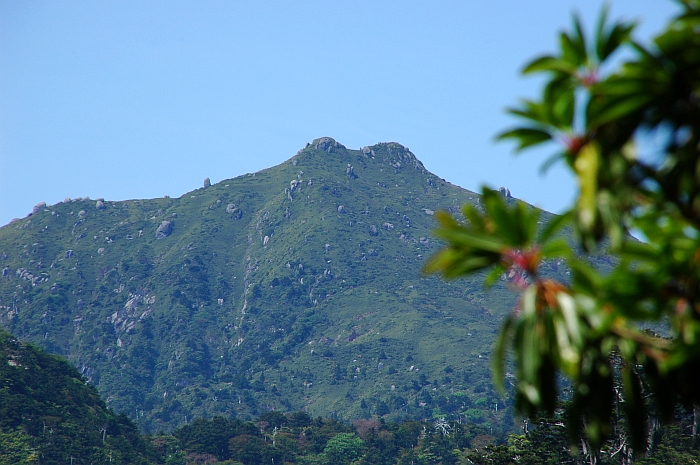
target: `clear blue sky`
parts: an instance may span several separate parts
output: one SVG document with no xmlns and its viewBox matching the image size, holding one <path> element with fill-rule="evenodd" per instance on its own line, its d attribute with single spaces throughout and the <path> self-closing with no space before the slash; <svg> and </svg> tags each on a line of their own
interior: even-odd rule
<svg viewBox="0 0 700 465">
<path fill-rule="evenodd" d="M 543 178 L 538 172 L 540 163 L 552 150 L 513 157 L 511 144 L 493 142 L 493 135 L 514 123 L 502 110 L 536 91 L 538 81 L 518 76 L 523 63 L 555 48 L 557 32 L 570 24 L 571 13 L 578 10 L 591 30 L 601 3 L 581 0 L 385 1 L 57 1 L 0 0 L 0 225 L 27 215 L 35 204 L 85 196 L 115 200 L 181 195 L 200 186 L 205 176 L 215 182 L 282 163 L 315 137 L 331 136 L 351 149 L 391 140 L 409 147 L 432 173 L 475 191 L 483 184 L 509 187 L 514 196 L 556 213 L 569 205 L 576 188 L 564 169 L 554 168 Z M 619 0 L 611 3 L 611 16 L 639 20 L 637 37 L 643 40 L 658 32 L 677 8 L 671 1 Z"/>
</svg>

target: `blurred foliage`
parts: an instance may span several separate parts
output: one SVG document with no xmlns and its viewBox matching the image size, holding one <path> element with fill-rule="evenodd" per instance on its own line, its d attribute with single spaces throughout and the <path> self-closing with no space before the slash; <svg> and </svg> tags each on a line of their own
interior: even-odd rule
<svg viewBox="0 0 700 465">
<path fill-rule="evenodd" d="M 501 385 L 506 371 L 505 358 L 510 348 L 515 358 L 516 410 L 529 418 L 542 412 L 552 414 L 558 404 L 561 373 L 572 383 L 566 416 L 572 444 L 578 444 L 582 435 L 586 441 L 582 447 L 597 451 L 612 434 L 616 407 L 625 411 L 629 445 L 640 451 L 648 447 L 648 416 L 654 413 L 670 419 L 677 404 L 696 405 L 700 404 L 700 3 L 696 0 L 679 0 L 681 11 L 648 46 L 632 40 L 634 24 L 623 22 L 609 24 L 605 8 L 590 40 L 576 16 L 572 31 L 559 34 L 559 54 L 540 57 L 525 66 L 524 74 L 545 74 L 546 80 L 539 99 L 525 101 L 508 112 L 524 120 L 523 125 L 500 134 L 499 139 L 514 140 L 518 150 L 553 141 L 562 147 L 543 168 L 562 159 L 578 180 L 579 190 L 575 205 L 557 220 L 541 221 L 536 212 L 521 205 L 509 207 L 498 194 L 485 190 L 483 207 L 464 206 L 462 220 L 440 213 L 437 235 L 448 243 L 425 267 L 426 272 L 439 272 L 450 278 L 488 270 L 487 285 L 504 272 L 521 292 L 519 303 L 505 320 L 496 348 L 493 377 Z M 568 281 L 551 280 L 540 273 L 543 262 L 564 259 L 573 272 Z M 613 269 L 605 273 L 591 266 L 590 257 L 603 250 L 617 258 Z M 669 326 L 667 338 L 639 328 L 660 322 Z M 578 244 L 568 244 L 560 238 L 565 229 L 575 230 Z M 642 238 L 641 243 L 630 236 L 631 232 Z"/>
</svg>

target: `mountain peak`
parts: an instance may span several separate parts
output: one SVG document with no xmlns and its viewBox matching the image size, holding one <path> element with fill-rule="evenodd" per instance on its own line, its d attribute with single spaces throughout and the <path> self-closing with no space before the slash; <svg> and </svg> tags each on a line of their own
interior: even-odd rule
<svg viewBox="0 0 700 465">
<path fill-rule="evenodd" d="M 334 139 L 330 137 L 323 137 L 314 140 L 310 145 L 314 146 L 317 150 L 327 151 L 331 152 L 334 149 L 338 149 L 340 148 L 345 149 L 346 147 L 338 142 Z"/>
<path fill-rule="evenodd" d="M 348 149 L 331 137 L 323 137 L 314 139 L 312 143 L 307 143 L 303 150 L 314 149 L 331 153 L 341 150 L 345 150 L 349 153 L 355 153 L 359 152 L 364 158 L 379 159 L 384 163 L 387 163 L 397 169 L 403 166 L 411 166 L 421 171 L 425 171 L 424 165 L 408 148 L 397 142 L 379 142 L 371 146 L 364 146 L 357 150 Z"/>
<path fill-rule="evenodd" d="M 420 275 L 424 260 L 440 246 L 431 236 L 438 209 L 456 214 L 463 203 L 477 204 L 479 196 L 446 182 L 424 168 L 407 147 L 390 141 L 350 150 L 331 138 L 322 136 L 279 165 L 196 189 L 178 198 L 138 199 L 116 202 L 99 199 L 39 206 L 30 218 L 0 230 L 0 326 L 52 352 L 66 355 L 106 398 L 108 406 L 119 412 L 139 412 L 138 426 L 147 432 L 179 427 L 194 416 L 254 417 L 268 410 L 299 410 L 351 419 L 387 414 L 396 418 L 431 418 L 436 410 L 463 415 L 470 408 L 495 425 L 506 416 L 485 408 L 487 399 L 497 397 L 489 385 L 487 357 L 502 314 L 512 308 L 516 300 L 505 280 L 494 284 L 490 295 L 481 292 L 478 277 L 455 284 Z M 551 267 L 565 279 L 564 268 Z"/>
</svg>

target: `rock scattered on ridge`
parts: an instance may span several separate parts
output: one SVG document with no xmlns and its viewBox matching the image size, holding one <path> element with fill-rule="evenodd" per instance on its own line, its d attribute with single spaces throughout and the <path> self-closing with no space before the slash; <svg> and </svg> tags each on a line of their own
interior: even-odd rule
<svg viewBox="0 0 700 465">
<path fill-rule="evenodd" d="M 40 202 L 34 206 L 31 214 L 35 214 L 45 209 L 47 205 L 46 202 Z"/>
<path fill-rule="evenodd" d="M 203 186 L 205 189 L 210 187 L 211 185 L 211 183 L 210 178 L 206 177 L 203 182 Z"/>
<path fill-rule="evenodd" d="M 172 232 L 174 227 L 172 222 L 166 220 L 161 223 L 156 232 L 156 239 L 162 239 L 169 236 Z"/>
</svg>

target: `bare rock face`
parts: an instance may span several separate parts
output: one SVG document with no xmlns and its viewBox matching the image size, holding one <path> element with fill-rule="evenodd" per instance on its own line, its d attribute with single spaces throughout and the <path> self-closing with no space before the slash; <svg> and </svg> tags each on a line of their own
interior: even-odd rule
<svg viewBox="0 0 700 465">
<path fill-rule="evenodd" d="M 315 144 L 316 148 L 323 151 L 327 150 L 332 147 L 335 142 L 332 138 L 328 137 L 325 137 L 318 139 Z"/>
<path fill-rule="evenodd" d="M 322 137 L 322 138 L 314 140 L 313 145 L 319 150 L 326 151 L 331 154 L 335 149 L 343 149 L 346 147 L 329 137 Z"/>
<path fill-rule="evenodd" d="M 513 198 L 509 189 L 505 187 L 500 187 L 498 191 L 503 197 L 508 198 Z"/>
<path fill-rule="evenodd" d="M 337 209 L 338 213 L 345 213 L 345 207 L 342 205 L 340 205 Z"/>
<path fill-rule="evenodd" d="M 237 220 L 242 218 L 243 214 L 243 212 L 232 203 L 227 205 L 226 212 L 232 215 L 232 218 Z"/>
<path fill-rule="evenodd" d="M 162 239 L 168 237 L 172 233 L 174 226 L 172 222 L 166 220 L 161 223 L 156 232 L 156 239 Z"/>
<path fill-rule="evenodd" d="M 47 205 L 46 202 L 40 202 L 34 206 L 31 214 L 35 214 L 45 209 Z"/>
<path fill-rule="evenodd" d="M 101 210 L 105 209 L 106 207 L 104 203 L 103 199 L 98 199 L 96 202 L 96 209 Z"/>
<path fill-rule="evenodd" d="M 211 185 L 210 177 L 209 179 L 208 177 L 204 179 L 203 186 L 205 189 L 210 187 Z"/>
<path fill-rule="evenodd" d="M 347 175 L 348 179 L 353 179 L 357 178 L 357 175 L 355 174 L 353 165 L 349 164 L 347 164 L 346 173 L 346 177 Z"/>
<path fill-rule="evenodd" d="M 378 234 L 378 230 L 376 226 L 374 225 L 370 225 L 369 230 L 369 234 L 372 236 L 377 236 Z"/>
</svg>

